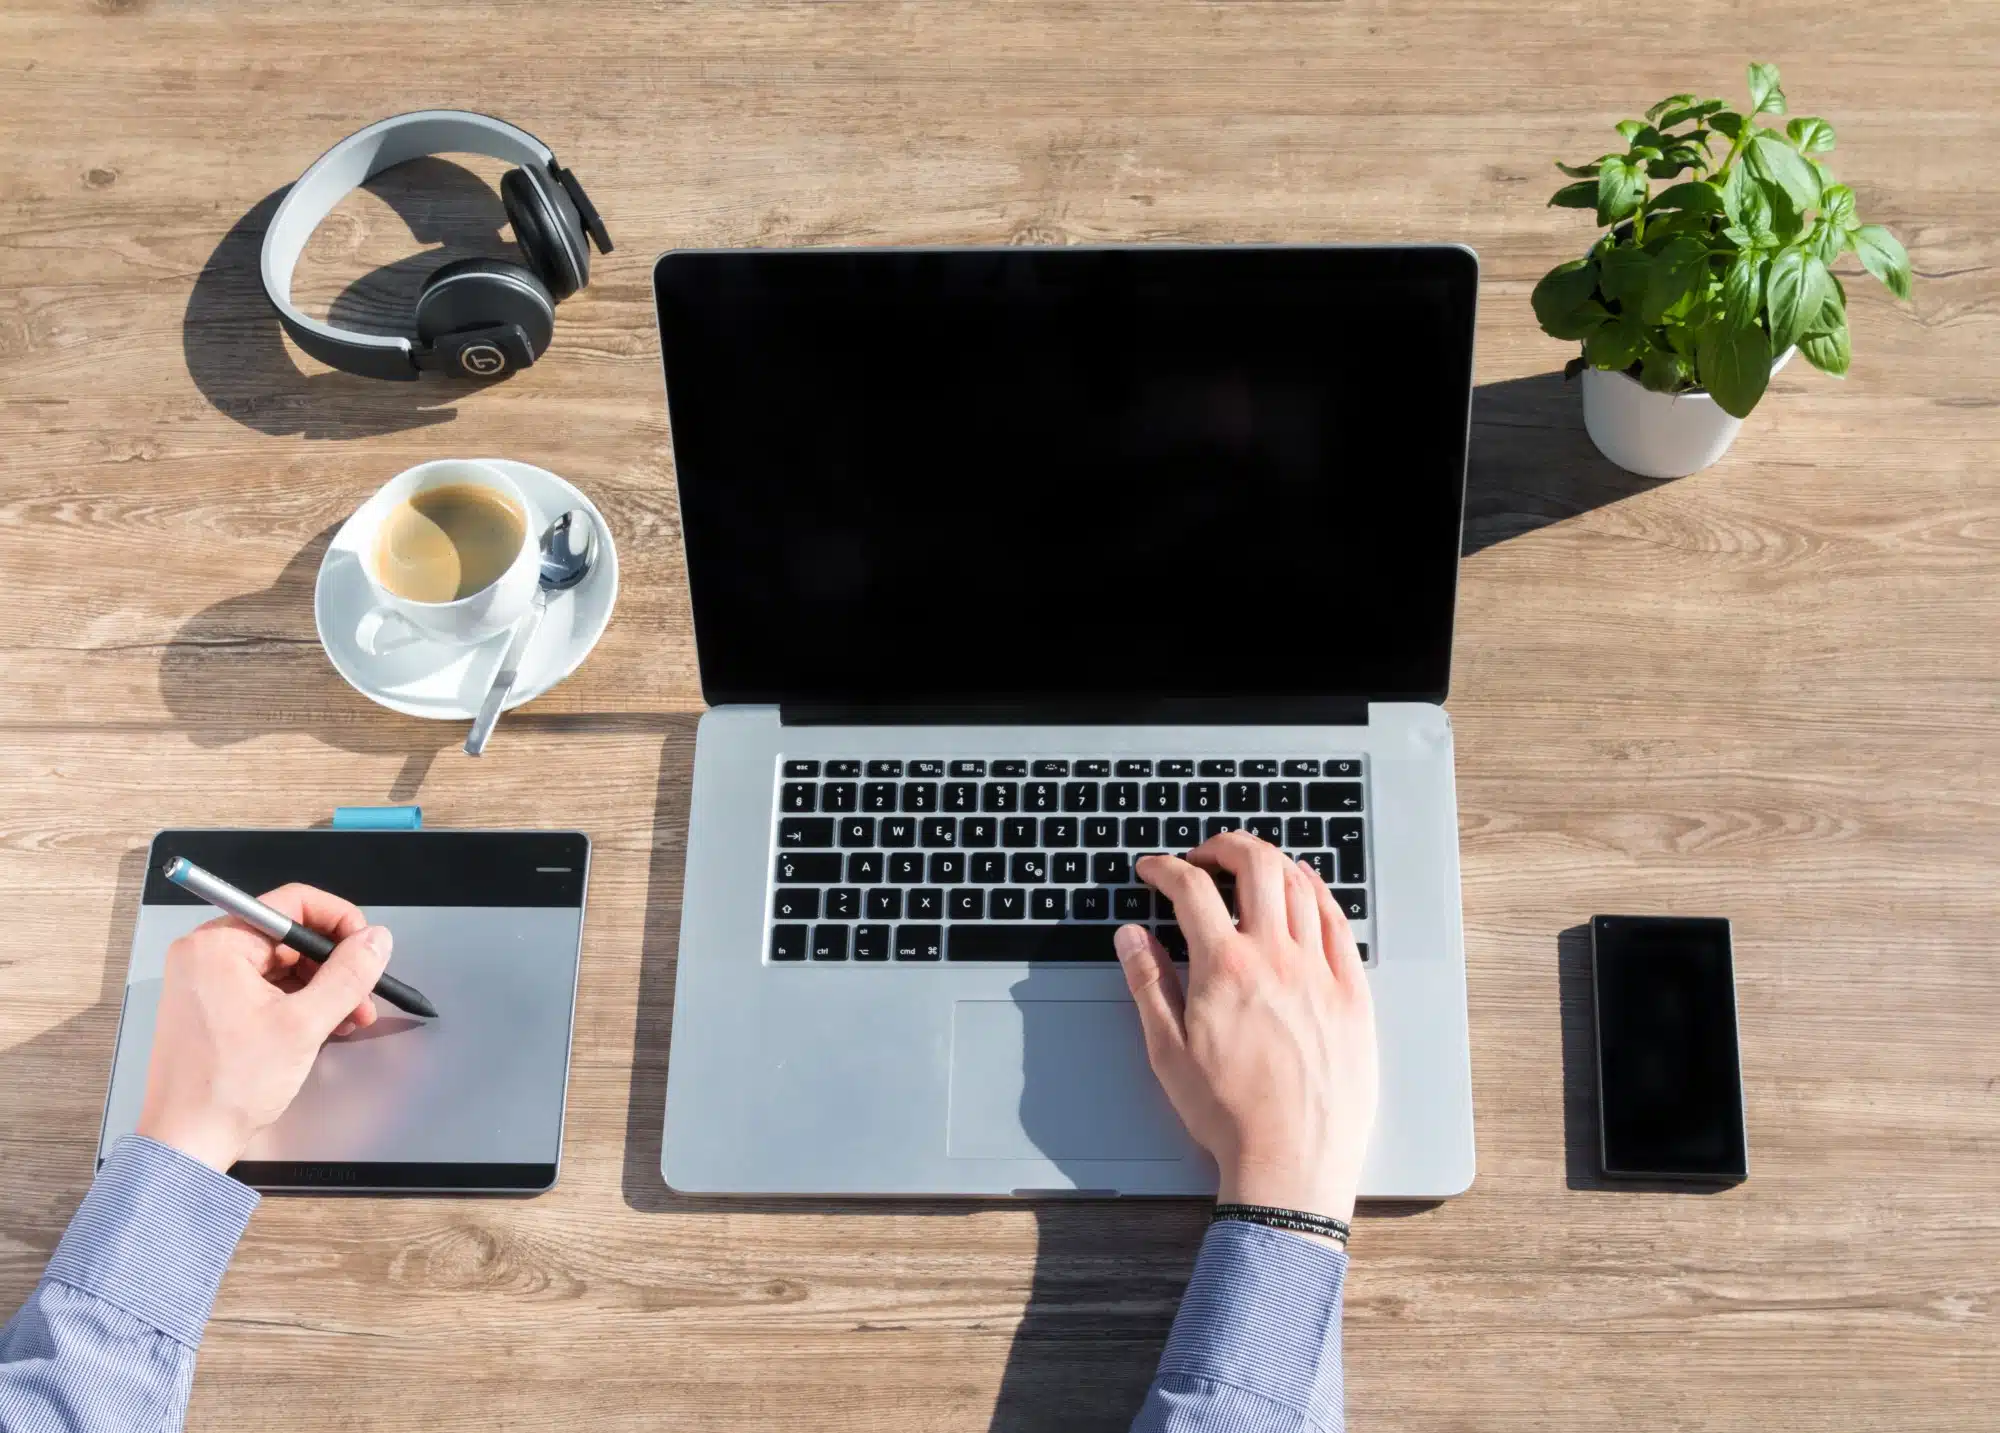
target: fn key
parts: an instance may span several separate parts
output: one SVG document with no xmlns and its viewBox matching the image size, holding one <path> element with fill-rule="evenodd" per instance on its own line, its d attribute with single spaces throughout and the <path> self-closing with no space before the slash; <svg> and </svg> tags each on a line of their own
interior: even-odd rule
<svg viewBox="0 0 2000 1433">
<path fill-rule="evenodd" d="M 771 957 L 772 961 L 801 961 L 807 959 L 808 943 L 808 927 L 801 924 L 778 924 L 772 928 Z"/>
</svg>

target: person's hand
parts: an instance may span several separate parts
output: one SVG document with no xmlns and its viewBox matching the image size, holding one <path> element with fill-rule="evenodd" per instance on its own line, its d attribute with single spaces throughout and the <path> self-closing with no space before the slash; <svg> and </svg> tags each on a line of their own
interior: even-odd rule
<svg viewBox="0 0 2000 1433">
<path fill-rule="evenodd" d="M 355 905 L 308 886 L 292 883 L 260 898 L 295 921 L 341 941 L 322 967 L 232 917 L 210 921 L 168 947 L 146 1093 L 137 1133 L 168 1144 L 222 1172 L 234 1163 L 255 1135 L 278 1119 L 296 1096 L 325 1040 L 372 1024 L 377 1014 L 370 994 L 388 962 L 392 941 L 386 928 L 370 926 Z"/>
<path fill-rule="evenodd" d="M 1218 1162 L 1221 1202 L 1256 1204 L 1350 1219 L 1376 1105 L 1378 1076 L 1372 1000 L 1352 931 L 1318 874 L 1252 835 L 1238 831 L 1213 837 L 1184 858 L 1155 855 L 1140 860 L 1139 877 L 1171 898 L 1190 951 L 1186 990 L 1160 941 L 1140 925 L 1118 930 L 1116 949 L 1140 1014 L 1150 1063 L 1189 1132 Z M 1234 925 L 1207 867 L 1234 877 L 1241 925 Z"/>
</svg>

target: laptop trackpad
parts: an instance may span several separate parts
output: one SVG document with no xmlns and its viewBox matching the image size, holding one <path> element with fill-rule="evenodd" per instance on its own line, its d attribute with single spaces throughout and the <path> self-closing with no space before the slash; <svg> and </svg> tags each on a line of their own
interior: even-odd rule
<svg viewBox="0 0 2000 1433">
<path fill-rule="evenodd" d="M 1178 1160 L 1188 1151 L 1187 1139 L 1149 1067 L 1136 1013 L 1127 1001 L 960 1000 L 954 1008 L 947 1152 L 951 1157 L 995 1159 Z"/>
</svg>

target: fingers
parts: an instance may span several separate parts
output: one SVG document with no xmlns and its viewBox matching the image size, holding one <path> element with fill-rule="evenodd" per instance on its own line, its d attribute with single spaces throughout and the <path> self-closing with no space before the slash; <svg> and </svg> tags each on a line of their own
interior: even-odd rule
<svg viewBox="0 0 2000 1433">
<path fill-rule="evenodd" d="M 1129 925 L 1119 928 L 1114 938 L 1115 948 L 1137 1008 L 1151 1064 L 1158 1073 L 1164 1058 L 1169 1058 L 1183 1047 L 1185 1036 L 1183 1021 L 1184 997 L 1179 978 L 1163 945 L 1143 926 Z"/>
<path fill-rule="evenodd" d="M 1214 865 L 1235 875 L 1240 929 L 1257 937 L 1285 934 L 1288 928 L 1286 897 L 1286 862 L 1277 848 L 1243 831 L 1216 835 L 1189 853 L 1189 860 L 1200 866 Z"/>
<path fill-rule="evenodd" d="M 1323 959 L 1325 950 L 1321 915 L 1313 889 L 1314 873 L 1302 862 L 1296 862 L 1285 868 L 1287 920 L 1291 936 L 1311 962 Z"/>
<path fill-rule="evenodd" d="M 290 1006 L 305 1023 L 316 1042 L 325 1040 L 344 1020 L 362 1024 L 361 1007 L 368 1005 L 372 1014 L 371 992 L 387 965 L 392 943 L 388 929 L 371 925 L 343 940 L 305 987 L 287 998 Z"/>
<path fill-rule="evenodd" d="M 1139 878 L 1164 894 L 1173 902 L 1176 920 L 1189 940 L 1192 957 L 1211 943 L 1220 941 L 1234 933 L 1234 927 L 1226 907 L 1209 875 L 1178 856 L 1150 855 L 1141 858 L 1136 867 Z"/>
<path fill-rule="evenodd" d="M 1362 969 L 1358 947 L 1349 922 L 1319 875 L 1301 862 L 1298 867 L 1307 880 L 1314 895 L 1318 909 L 1325 958 L 1336 976 L 1344 982 L 1361 981 Z"/>
<path fill-rule="evenodd" d="M 259 898 L 294 921 L 340 941 L 358 933 L 367 925 L 366 917 L 358 907 L 342 898 L 303 883 L 291 883 L 271 891 Z"/>
</svg>

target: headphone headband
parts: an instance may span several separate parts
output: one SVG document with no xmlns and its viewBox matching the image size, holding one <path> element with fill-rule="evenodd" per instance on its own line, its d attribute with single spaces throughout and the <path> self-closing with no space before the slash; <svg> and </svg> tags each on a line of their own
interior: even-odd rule
<svg viewBox="0 0 2000 1433">
<path fill-rule="evenodd" d="M 496 118 L 459 110 L 422 110 L 384 119 L 346 138 L 325 153 L 290 187 L 266 230 L 261 251 L 262 282 L 284 328 L 306 353 L 335 367 L 373 377 L 414 380 L 420 372 L 411 342 L 406 338 L 370 335 L 339 329 L 303 314 L 290 300 L 294 269 L 312 232 L 341 199 L 382 170 L 421 156 L 457 152 L 480 154 L 553 175 L 554 153 L 531 134 Z"/>
</svg>

